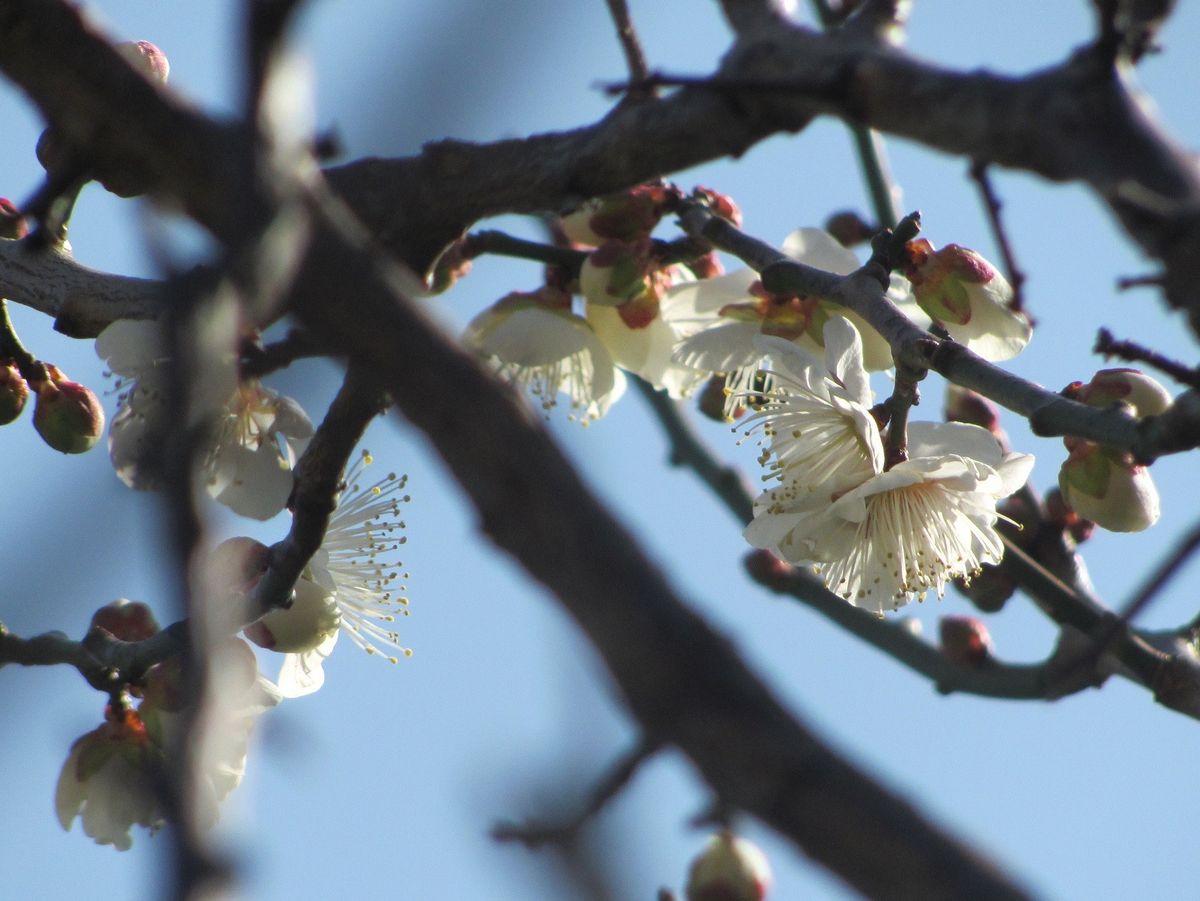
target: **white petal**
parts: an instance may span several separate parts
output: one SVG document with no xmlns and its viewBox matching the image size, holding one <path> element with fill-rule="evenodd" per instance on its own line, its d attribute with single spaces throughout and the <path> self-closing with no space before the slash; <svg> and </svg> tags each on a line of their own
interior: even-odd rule
<svg viewBox="0 0 1200 901">
<path fill-rule="evenodd" d="M 219 474 L 206 486 L 211 496 L 240 515 L 262 521 L 268 520 L 283 510 L 294 485 L 294 478 L 291 470 L 273 442 L 265 442 L 256 451 L 239 444 L 224 445 L 219 449 L 213 472 Z"/>
<path fill-rule="evenodd" d="M 322 687 L 325 679 L 322 662 L 330 655 L 337 641 L 338 633 L 334 632 L 317 649 L 301 654 L 289 654 L 285 656 L 277 682 L 277 686 L 282 697 L 291 699 L 314 693 Z"/>
<path fill-rule="evenodd" d="M 673 353 L 673 360 L 683 366 L 712 373 L 727 372 L 756 364 L 760 356 L 754 346 L 755 338 L 761 335 L 761 323 L 725 319 L 717 321 L 712 327 L 699 331 L 679 343 Z"/>
<path fill-rule="evenodd" d="M 845 275 L 858 269 L 860 264 L 855 254 L 822 229 L 809 227 L 798 229 L 790 234 L 783 242 L 783 252 L 794 259 L 808 265 L 840 275 Z"/>
</svg>

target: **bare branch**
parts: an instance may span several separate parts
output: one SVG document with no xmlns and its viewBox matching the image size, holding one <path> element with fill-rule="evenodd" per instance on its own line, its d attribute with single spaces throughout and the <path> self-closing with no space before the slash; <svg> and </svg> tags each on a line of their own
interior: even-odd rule
<svg viewBox="0 0 1200 901">
<path fill-rule="evenodd" d="M 0 240 L 0 296 L 37 310 L 55 318 L 55 328 L 72 337 L 95 337 L 105 326 L 118 319 L 147 319 L 156 317 L 164 307 L 163 285 L 160 281 L 107 274 L 83 266 L 60 248 L 51 246 L 35 251 L 24 242 Z"/>
<path fill-rule="evenodd" d="M 995 191 L 985 164 L 974 162 L 970 168 L 970 177 L 976 182 L 983 200 L 989 224 L 1003 260 L 1007 278 L 1013 290 L 1011 305 L 1012 309 L 1019 312 L 1024 310 L 1023 286 L 1026 278 L 1022 270 L 1018 267 L 1007 232 L 1003 225 L 1000 215 L 1003 205 Z"/>
</svg>

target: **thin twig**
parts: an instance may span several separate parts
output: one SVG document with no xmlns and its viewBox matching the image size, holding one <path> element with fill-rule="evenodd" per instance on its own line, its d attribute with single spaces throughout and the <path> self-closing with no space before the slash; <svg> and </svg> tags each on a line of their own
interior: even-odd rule
<svg viewBox="0 0 1200 901">
<path fill-rule="evenodd" d="M 653 89 L 644 85 L 650 72 L 625 0 L 605 0 L 614 22 L 621 47 L 625 57 L 631 85 L 633 85 L 626 96 L 642 98 L 653 96 Z"/>
<path fill-rule="evenodd" d="M 530 821 L 522 823 L 501 822 L 493 827 L 491 834 L 494 839 L 501 842 L 519 842 L 532 849 L 548 844 L 567 846 L 574 841 L 582 827 L 591 819 L 628 784 L 642 764 L 659 750 L 660 744 L 645 738 L 633 749 L 621 756 L 599 782 L 594 786 L 582 808 L 575 814 L 557 823 Z"/>
<path fill-rule="evenodd" d="M 1001 219 L 1001 212 L 1003 204 L 995 190 L 989 175 L 987 163 L 975 159 L 969 168 L 970 176 L 979 189 L 993 236 L 1002 256 L 1008 280 L 1013 290 L 1010 306 L 1014 312 L 1024 312 L 1024 302 L 1023 287 L 1027 278 L 1017 263 L 1008 234 Z"/>
<path fill-rule="evenodd" d="M 1186 366 L 1158 352 L 1132 341 L 1115 339 L 1112 333 L 1106 328 L 1101 328 L 1098 332 L 1093 351 L 1106 357 L 1114 356 L 1127 361 L 1145 363 L 1168 375 L 1180 383 L 1193 388 L 1200 388 L 1200 369 Z"/>
<path fill-rule="evenodd" d="M 496 230 L 480 230 L 469 234 L 463 239 L 462 253 L 465 258 L 472 259 L 485 253 L 535 261 L 561 267 L 577 276 L 583 262 L 588 256 L 588 252 L 518 238 Z"/>
<path fill-rule="evenodd" d="M 324 355 L 324 350 L 308 332 L 292 328 L 283 339 L 265 345 L 249 344 L 243 346 L 239 364 L 240 375 L 244 378 L 261 378 L 273 372 L 286 368 L 299 359 Z"/>
<path fill-rule="evenodd" d="M 673 466 L 684 466 L 690 468 L 726 506 L 741 524 L 748 523 L 753 516 L 752 496 L 737 468 L 722 464 L 709 452 L 679 411 L 677 402 L 670 399 L 665 392 L 657 390 L 640 377 L 630 376 L 634 385 L 649 405 L 671 442 L 669 462 Z"/>
</svg>

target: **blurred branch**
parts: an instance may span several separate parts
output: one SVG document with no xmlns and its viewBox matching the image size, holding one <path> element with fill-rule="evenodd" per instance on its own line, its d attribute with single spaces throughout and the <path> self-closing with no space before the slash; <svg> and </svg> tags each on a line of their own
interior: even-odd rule
<svg viewBox="0 0 1200 901">
<path fill-rule="evenodd" d="M 244 342 L 241 350 L 239 362 L 239 374 L 244 378 L 261 378 L 274 372 L 286 368 L 299 359 L 309 358 L 322 355 L 321 345 L 310 335 L 300 329 L 291 329 L 283 339 L 263 345 L 256 343 Z"/>
<path fill-rule="evenodd" d="M 575 840 L 580 829 L 628 784 L 642 764 L 659 750 L 659 745 L 649 741 L 643 741 L 618 760 L 600 782 L 594 787 L 582 809 L 568 819 L 558 823 L 541 823 L 532 821 L 524 823 L 499 823 L 492 829 L 492 838 L 502 842 L 519 842 L 532 849 L 548 844 L 569 845 Z"/>
</svg>

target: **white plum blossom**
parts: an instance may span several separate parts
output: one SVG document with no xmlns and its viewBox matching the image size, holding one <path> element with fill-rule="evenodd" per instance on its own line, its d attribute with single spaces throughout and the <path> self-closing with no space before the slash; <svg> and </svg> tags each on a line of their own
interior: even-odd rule
<svg viewBox="0 0 1200 901">
<path fill-rule="evenodd" d="M 679 285 L 668 291 L 667 300 L 691 311 L 692 320 L 686 323 L 683 340 L 675 347 L 674 358 L 680 364 L 703 371 L 731 373 L 742 368 L 758 366 L 761 355 L 753 343 L 760 334 L 781 337 L 818 356 L 823 353 L 823 327 L 831 316 L 843 316 L 856 325 L 863 343 L 863 364 L 869 372 L 892 367 L 891 349 L 884 339 L 853 312 L 828 299 L 817 297 L 776 298 L 764 291 L 756 273 L 745 268 L 716 278 Z M 861 266 L 855 254 L 819 228 L 801 228 L 784 240 L 783 251 L 795 260 L 840 275 L 849 274 Z M 925 326 L 927 321 L 909 298 L 906 281 L 895 275 L 888 296 L 912 319 Z"/>
<path fill-rule="evenodd" d="M 754 341 L 757 352 L 770 357 L 769 386 L 757 391 L 748 388 L 746 395 L 758 411 L 744 423 L 747 437 L 760 432 L 767 445 L 760 461 L 771 469 L 768 477 L 782 483 L 774 491 L 778 499 L 807 491 L 809 486 L 824 482 L 835 489 L 859 484 L 883 469 L 884 456 L 878 424 L 871 411 L 873 395 L 863 363 L 863 346 L 858 330 L 846 319 L 839 316 L 828 319 L 823 330 L 824 363 L 793 343 L 779 338 L 760 336 Z"/>
<path fill-rule="evenodd" d="M 292 488 L 292 466 L 314 432 L 311 421 L 296 401 L 275 392 L 253 379 L 235 382 L 230 367 L 228 380 L 218 378 L 205 384 L 199 403 L 221 410 L 213 429 L 211 441 L 201 456 L 201 476 L 210 495 L 239 514 L 265 521 L 283 510 Z M 96 340 L 96 350 L 118 377 L 119 409 L 109 428 L 109 451 L 117 476 L 130 487 L 141 490 L 154 490 L 160 487 L 153 468 L 146 465 L 161 425 L 173 413 L 167 406 L 165 358 L 160 326 L 156 322 L 122 320 L 109 325 Z"/>
<path fill-rule="evenodd" d="M 109 711 L 104 724 L 74 742 L 61 771 L 55 793 L 55 807 L 58 820 L 64 830 L 69 830 L 77 816 L 81 819 L 83 832 L 98 843 L 112 845 L 119 850 L 128 850 L 132 845 L 131 829 L 135 824 L 153 830 L 162 825 L 163 817 L 154 788 L 155 771 L 160 758 L 136 712 L 127 709 L 120 712 Z"/>
<path fill-rule="evenodd" d="M 369 654 L 383 654 L 393 664 L 413 653 L 401 645 L 393 624 L 398 616 L 408 615 L 406 589 L 395 552 L 406 542 L 399 512 L 410 496 L 401 494 L 408 478 L 391 473 L 364 488 L 359 482 L 365 468 L 374 461 L 365 451 L 346 474 L 344 488 L 321 546 L 296 585 L 294 602 L 290 608 L 272 611 L 246 630 L 246 636 L 259 645 L 286 654 L 277 683 L 284 698 L 294 698 L 316 692 L 324 683 L 323 664 L 344 631 L 352 642 Z"/>
<path fill-rule="evenodd" d="M 1030 455 L 1003 454 L 995 438 L 981 427 L 958 423 L 913 423 L 908 426 L 909 458 L 845 491 L 822 484 L 810 486 L 809 491 L 782 496 L 768 491 L 756 501 L 756 516 L 744 533 L 753 546 L 774 550 L 791 563 L 816 563 L 828 588 L 854 605 L 881 615 L 933 590 L 941 598 L 949 581 L 972 577 L 984 563 L 999 563 L 1004 548 L 996 529 L 996 502 L 1023 485 L 1034 462 Z"/>
<path fill-rule="evenodd" d="M 574 415 L 585 424 L 603 416 L 625 390 L 626 382 L 623 374 L 617 369 L 611 354 L 587 321 L 570 310 L 570 295 L 544 287 L 539 292 L 510 294 L 480 314 L 468 325 L 464 337 L 465 343 L 492 361 L 500 377 L 532 393 L 547 411 L 556 406 L 559 393 L 567 396 Z"/>
</svg>

